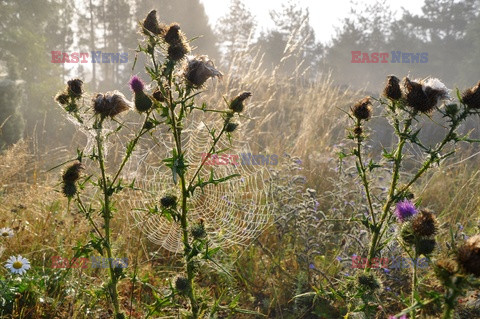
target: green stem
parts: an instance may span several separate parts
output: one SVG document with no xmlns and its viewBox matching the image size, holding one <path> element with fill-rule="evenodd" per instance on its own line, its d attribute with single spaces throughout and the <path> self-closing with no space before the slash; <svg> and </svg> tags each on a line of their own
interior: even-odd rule
<svg viewBox="0 0 480 319">
<path fill-rule="evenodd" d="M 415 294 L 417 290 L 418 283 L 417 272 L 417 264 L 418 254 L 416 249 L 415 247 L 415 251 L 413 261 L 413 265 L 412 282 L 411 301 L 411 303 L 412 307 L 415 303 Z M 416 317 L 416 310 L 414 307 L 411 312 L 411 319 L 415 319 Z"/>
<path fill-rule="evenodd" d="M 110 237 L 111 235 L 110 222 L 111 218 L 110 201 L 110 188 L 107 180 L 105 162 L 103 151 L 103 140 L 101 136 L 103 120 L 102 118 L 98 124 L 96 139 L 98 151 L 98 160 L 102 178 L 102 189 L 104 197 L 103 217 L 105 225 L 104 226 L 105 230 L 104 243 L 106 249 L 109 262 L 109 266 L 110 282 L 107 288 L 111 298 L 114 309 L 114 317 L 117 318 L 121 315 L 118 299 L 117 284 L 118 281 L 112 266 L 112 256 L 111 241 Z"/>
<path fill-rule="evenodd" d="M 198 319 L 199 306 L 195 296 L 194 285 L 194 281 L 195 273 L 193 260 L 191 258 L 191 248 L 189 243 L 188 224 L 188 209 L 187 205 L 188 191 L 185 178 L 185 174 L 183 171 L 179 173 L 182 192 L 182 200 L 180 221 L 182 232 L 184 251 L 184 257 L 186 264 L 187 279 L 189 284 L 188 297 L 189 298 L 192 310 L 192 315 L 193 319 Z M 176 148 L 178 156 L 182 156 L 181 131 L 177 129 L 177 124 L 176 115 L 174 109 L 173 97 L 171 92 L 172 80 L 171 73 L 169 79 L 169 106 L 171 119 L 171 123 L 175 141 Z"/>
</svg>

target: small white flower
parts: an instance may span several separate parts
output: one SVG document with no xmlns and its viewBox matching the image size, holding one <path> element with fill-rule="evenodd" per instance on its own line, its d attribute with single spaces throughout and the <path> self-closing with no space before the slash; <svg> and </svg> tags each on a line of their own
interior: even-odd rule
<svg viewBox="0 0 480 319">
<path fill-rule="evenodd" d="M 17 274 L 23 275 L 31 266 L 30 267 L 30 262 L 25 258 L 19 255 L 17 257 L 13 256 L 10 257 L 5 265 L 5 267 L 11 271 L 12 273 Z"/>
<path fill-rule="evenodd" d="M 13 237 L 14 233 L 12 229 L 10 228 L 0 228 L 0 237 L 4 238 L 8 238 Z"/>
</svg>

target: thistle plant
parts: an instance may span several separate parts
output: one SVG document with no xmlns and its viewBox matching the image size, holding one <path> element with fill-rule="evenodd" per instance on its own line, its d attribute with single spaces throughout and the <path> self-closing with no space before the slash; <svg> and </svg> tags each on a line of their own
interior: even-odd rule
<svg viewBox="0 0 480 319">
<path fill-rule="evenodd" d="M 128 101 L 123 94 L 117 91 L 95 94 L 91 102 L 84 102 L 83 81 L 76 79 L 68 82 L 67 88 L 56 96 L 56 100 L 73 120 L 88 134 L 93 134 L 94 146 L 78 153 L 62 174 L 62 193 L 71 201 L 75 202 L 95 231 L 95 235 L 89 242 L 78 249 L 77 254 L 88 254 L 94 249 L 102 255 L 106 254 L 110 258 L 109 279 L 105 289 L 114 311 L 115 318 L 125 318 L 120 308 L 117 285 L 124 276 L 121 269 L 114 268 L 111 261 L 115 251 L 113 246 L 111 221 L 116 210 L 113 199 L 116 194 L 127 188 L 135 189 L 135 181 L 124 182 L 122 172 L 142 137 L 148 133 L 154 142 L 158 141 L 156 128 L 162 126 L 167 127 L 174 141 L 170 157 L 163 160 L 164 164 L 172 170 L 172 187 L 178 189 L 180 196 L 165 193 L 153 210 L 178 224 L 182 232 L 184 272 L 172 280 L 172 292 L 167 298 L 178 296 L 189 301 L 189 317 L 198 318 L 206 312 L 207 305 L 197 297 L 195 282 L 199 259 L 210 260 L 217 249 L 209 249 L 208 235 L 202 220 L 189 224 L 189 200 L 197 190 L 211 184 L 216 185 L 237 176 L 236 174 L 215 179 L 211 173 L 209 179 L 204 180 L 201 171 L 210 156 L 225 151 L 216 148 L 221 138 L 231 138 L 238 125 L 236 119 L 245 109 L 245 100 L 251 96 L 250 92 L 245 92 L 230 100 L 225 99 L 226 105 L 224 110 L 210 109 L 204 104 L 199 108 L 195 103 L 195 98 L 210 79 L 223 76 L 207 56 L 190 56 L 190 45 L 178 24 L 165 25 L 158 22 L 156 11 L 152 9 L 140 26 L 145 41 L 138 45 L 137 54 L 145 54 L 148 60 L 145 68 L 152 81 L 148 85 L 138 76 L 133 76 L 129 83 L 133 96 L 133 102 Z M 221 130 L 210 129 L 209 133 L 212 138 L 208 154 L 194 171 L 189 172 L 189 164 L 184 157 L 187 151 L 182 142 L 182 135 L 187 117 L 195 111 L 220 114 L 222 123 Z M 120 162 L 108 165 L 106 150 L 110 138 L 127 128 L 136 133 L 125 145 L 125 152 Z M 132 109 L 132 106 L 142 118 L 138 127 L 134 129 L 119 121 L 119 115 Z M 81 193 L 86 192 L 89 184 L 102 195 L 92 198 L 89 203 Z M 102 218 L 102 227 L 94 218 L 97 212 Z M 95 165 L 91 167 L 85 163 L 88 159 Z M 210 314 L 220 307 L 215 304 Z M 89 171 L 85 177 L 83 171 Z"/>
<path fill-rule="evenodd" d="M 415 259 L 420 255 L 429 256 L 435 248 L 435 235 L 437 231 L 437 223 L 433 212 L 415 207 L 420 202 L 414 195 L 412 190 L 416 182 L 430 170 L 456 153 L 456 144 L 479 142 L 466 134 L 462 134 L 459 129 L 466 119 L 479 114 L 480 102 L 480 83 L 462 93 L 457 90 L 458 102 L 451 102 L 449 91 L 440 80 L 433 78 L 422 80 L 411 80 L 407 77 L 400 81 L 396 76 L 389 76 L 381 98 L 366 97 L 357 102 L 351 109 L 349 116 L 353 124 L 349 131 L 348 137 L 354 145 L 350 151 L 340 153 L 340 159 L 350 156 L 354 157 L 358 175 L 363 188 L 367 211 L 362 223 L 370 234 L 367 256 L 368 260 L 365 273 L 370 273 L 371 260 L 381 254 L 383 248 L 393 239 L 391 230 L 396 216 L 399 223 L 398 240 L 405 252 Z M 384 148 L 381 158 L 373 156 L 367 159 L 368 154 L 365 149 L 370 137 L 368 124 L 377 110 L 386 118 L 394 133 L 396 140 L 391 147 Z M 422 136 L 425 119 L 438 115 L 443 118 L 445 127 L 443 135 L 438 143 L 433 143 Z M 374 175 L 377 169 L 391 168 L 386 196 L 375 193 Z M 413 168 L 413 172 L 405 169 L 409 153 L 412 149 L 422 153 L 421 165 Z M 412 304 L 416 305 L 418 285 L 416 264 L 414 263 L 412 278 Z M 416 307 L 412 307 L 410 314 L 414 319 Z"/>
<path fill-rule="evenodd" d="M 120 308 L 117 286 L 119 281 L 124 277 L 123 271 L 112 263 L 115 251 L 113 246 L 111 221 L 116 210 L 113 199 L 116 193 L 120 192 L 123 188 L 132 186 L 125 183 L 121 178 L 121 173 L 132 154 L 140 138 L 155 126 L 147 126 L 151 111 L 145 110 L 144 115 L 144 124 L 140 127 L 126 146 L 122 161 L 117 165 L 108 168 L 106 150 L 110 138 L 125 128 L 124 124 L 118 121 L 117 116 L 131 109 L 131 104 L 122 93 L 117 91 L 95 94 L 92 100 L 85 102 L 83 98 L 86 94 L 83 90 L 83 81 L 76 79 L 69 81 L 65 90 L 57 95 L 56 100 L 68 114 L 70 119 L 90 135 L 94 142 L 92 149 L 78 150 L 76 158 L 67 162 L 74 162 L 73 164 L 69 164 L 62 174 L 62 193 L 71 201 L 75 202 L 78 209 L 86 218 L 94 230 L 94 234 L 88 243 L 77 248 L 75 257 L 88 254 L 95 250 L 101 255 L 109 257 L 109 279 L 104 288 L 105 293 L 113 308 L 115 318 L 125 318 Z M 89 185 L 102 196 L 88 197 L 81 193 L 89 194 Z M 102 226 L 96 220 L 96 214 L 101 216 Z M 88 164 L 88 176 L 82 176 Z"/>
<path fill-rule="evenodd" d="M 195 97 L 200 94 L 209 79 L 220 78 L 223 74 L 216 69 L 213 62 L 206 56 L 189 56 L 191 48 L 179 25 L 175 23 L 168 25 L 159 23 L 154 9 L 147 16 L 141 25 L 146 43 L 139 45 L 137 52 L 145 54 L 151 63 L 145 69 L 151 78 L 153 92 L 149 101 L 153 101 L 151 108 L 154 112 L 156 123 L 160 122 L 168 127 L 174 142 L 170 156 L 162 161 L 171 169 L 172 177 L 171 182 L 177 194 L 164 194 L 157 209 L 164 217 L 176 222 L 181 230 L 183 247 L 184 272 L 172 280 L 172 295 L 177 295 L 188 300 L 190 307 L 188 317 L 199 318 L 207 311 L 207 306 L 197 295 L 195 279 L 198 269 L 198 259 L 210 260 L 217 249 L 209 249 L 209 243 L 203 220 L 191 223 L 189 217 L 189 201 L 195 192 L 211 184 L 216 185 L 239 175 L 235 174 L 214 179 L 212 172 L 206 181 L 201 172 L 210 156 L 225 151 L 216 148 L 221 138 L 226 138 L 230 140 L 238 125 L 236 119 L 244 111 L 246 99 L 250 97 L 251 93 L 245 92 L 230 100 L 225 99 L 226 105 L 225 109 L 210 109 L 204 104 L 199 108 L 195 103 Z M 209 129 L 211 140 L 207 154 L 195 170 L 190 169 L 185 157 L 187 150 L 181 139 L 187 118 L 195 112 L 220 114 L 222 123 L 220 131 Z M 139 105 L 145 100 L 143 90 L 135 90 L 135 103 L 137 110 L 144 107 Z M 214 306 L 210 313 L 214 313 L 218 306 Z"/>
</svg>

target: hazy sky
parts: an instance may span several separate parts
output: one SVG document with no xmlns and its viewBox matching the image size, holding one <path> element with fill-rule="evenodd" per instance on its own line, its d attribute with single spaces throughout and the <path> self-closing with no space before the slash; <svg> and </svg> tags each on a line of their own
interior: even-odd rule
<svg viewBox="0 0 480 319">
<path fill-rule="evenodd" d="M 331 1 L 313 0 L 297 0 L 298 4 L 304 7 L 308 7 L 310 12 L 310 22 L 316 33 L 316 38 L 322 42 L 328 42 L 335 34 L 335 26 L 340 26 L 342 19 L 348 15 L 351 4 L 351 0 L 335 0 Z M 282 3 L 288 2 L 285 0 L 242 0 L 245 4 L 256 17 L 259 28 L 265 30 L 272 27 L 273 23 L 270 18 L 269 13 L 270 10 L 280 8 Z M 204 5 L 213 27 L 219 18 L 228 12 L 229 0 L 200 0 Z M 384 0 L 397 14 L 401 14 L 403 8 L 413 13 L 420 14 L 424 0 L 406 0 L 400 1 Z M 375 3 L 376 0 L 367 0 L 360 3 Z"/>
</svg>

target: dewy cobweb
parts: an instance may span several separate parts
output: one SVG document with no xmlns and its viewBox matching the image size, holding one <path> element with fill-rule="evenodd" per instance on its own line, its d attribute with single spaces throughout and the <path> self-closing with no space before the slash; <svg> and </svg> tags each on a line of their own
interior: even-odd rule
<svg viewBox="0 0 480 319">
<path fill-rule="evenodd" d="M 273 201 L 269 192 L 270 174 L 267 165 L 244 165 L 238 160 L 239 165 L 216 165 L 203 167 L 199 175 L 204 180 L 208 180 L 212 170 L 215 179 L 234 174 L 240 174 L 240 176 L 216 185 L 210 184 L 202 189 L 197 188 L 193 197 L 189 199 L 189 225 L 203 220 L 212 247 L 219 246 L 226 247 L 239 244 L 246 244 L 248 240 L 256 236 L 270 223 Z M 180 198 L 180 185 L 174 186 L 171 169 L 165 166 L 161 159 L 170 157 L 173 141 L 168 139 L 171 134 L 164 134 L 144 149 L 137 149 L 126 170 L 128 180 L 135 180 L 135 190 L 128 190 L 122 205 L 124 209 L 130 210 L 135 220 L 135 225 L 141 229 L 151 241 L 172 252 L 179 252 L 183 250 L 181 230 L 178 225 L 157 213 L 151 213 L 150 209 L 158 205 L 161 197 L 166 194 L 173 194 Z M 208 153 L 212 140 L 205 123 L 193 121 L 188 123 L 183 133 L 183 147 L 188 165 L 187 182 L 202 162 L 202 154 Z M 234 133 L 235 139 L 231 146 L 225 135 L 217 145 L 217 150 L 229 149 L 225 154 L 251 154 L 248 142 L 241 142 L 242 132 L 240 128 Z M 210 130 L 214 127 L 209 125 Z M 216 127 L 218 133 L 220 128 Z"/>
</svg>

